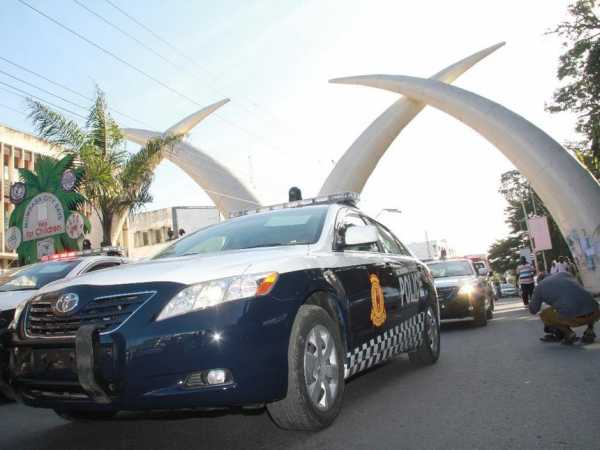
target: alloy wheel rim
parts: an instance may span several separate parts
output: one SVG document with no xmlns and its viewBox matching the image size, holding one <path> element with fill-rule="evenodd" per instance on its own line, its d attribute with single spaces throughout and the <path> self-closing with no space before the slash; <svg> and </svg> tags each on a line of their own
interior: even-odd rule
<svg viewBox="0 0 600 450">
<path fill-rule="evenodd" d="M 439 343 L 438 336 L 439 332 L 435 315 L 431 308 L 428 308 L 426 315 L 428 328 L 427 331 L 429 342 L 430 349 L 434 354 L 437 353 Z"/>
<path fill-rule="evenodd" d="M 337 358 L 337 350 L 334 338 L 328 330 L 323 325 L 315 325 L 308 334 L 305 345 L 304 362 L 305 381 L 308 395 L 313 405 L 320 410 L 328 410 L 334 403 L 338 392 L 339 374 L 339 368 Z"/>
</svg>

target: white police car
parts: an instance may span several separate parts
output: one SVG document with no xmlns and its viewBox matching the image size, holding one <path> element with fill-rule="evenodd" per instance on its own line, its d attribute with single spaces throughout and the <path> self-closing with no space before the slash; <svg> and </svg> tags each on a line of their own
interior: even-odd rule
<svg viewBox="0 0 600 450">
<path fill-rule="evenodd" d="M 16 316 L 9 341 L 10 364 L 3 385 L 29 406 L 52 408 L 61 416 L 72 420 L 109 418 L 122 410 L 249 407 L 265 404 L 273 420 L 283 428 L 314 430 L 330 425 L 341 409 L 345 379 L 405 351 L 416 364 L 436 363 L 440 352 L 438 300 L 428 268 L 413 257 L 390 231 L 355 208 L 356 195 L 344 194 L 304 200 L 251 212 L 198 231 L 175 242 L 150 261 L 89 274 L 45 288 Z"/>
<path fill-rule="evenodd" d="M 22 302 L 35 296 L 39 289 L 48 284 L 61 279 L 70 279 L 79 275 L 90 272 L 120 265 L 127 261 L 122 257 L 101 255 L 84 252 L 68 252 L 68 253 L 52 255 L 44 258 L 41 262 L 25 266 L 14 270 L 0 286 L 0 329 L 8 325 L 12 320 L 16 307 Z"/>
</svg>

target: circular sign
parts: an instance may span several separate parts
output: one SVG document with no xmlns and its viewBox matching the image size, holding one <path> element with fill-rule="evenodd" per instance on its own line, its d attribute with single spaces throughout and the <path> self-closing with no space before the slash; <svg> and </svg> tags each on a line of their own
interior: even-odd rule
<svg viewBox="0 0 600 450">
<path fill-rule="evenodd" d="M 6 240 L 5 245 L 7 250 L 11 252 L 17 249 L 21 243 L 22 237 L 20 229 L 17 227 L 13 226 L 6 229 Z"/>
<path fill-rule="evenodd" d="M 66 169 L 63 173 L 61 177 L 61 186 L 63 190 L 67 192 L 72 191 L 75 187 L 77 180 L 77 179 L 76 175 L 74 171 L 70 169 Z"/>
<path fill-rule="evenodd" d="M 10 188 L 10 199 L 13 204 L 18 204 L 22 202 L 26 195 L 27 190 L 26 185 L 22 182 L 17 182 L 12 184 Z"/>
<path fill-rule="evenodd" d="M 84 220 L 82 215 L 77 212 L 73 212 L 68 218 L 66 222 L 66 232 L 68 236 L 72 239 L 77 239 L 83 235 L 84 231 Z"/>
</svg>

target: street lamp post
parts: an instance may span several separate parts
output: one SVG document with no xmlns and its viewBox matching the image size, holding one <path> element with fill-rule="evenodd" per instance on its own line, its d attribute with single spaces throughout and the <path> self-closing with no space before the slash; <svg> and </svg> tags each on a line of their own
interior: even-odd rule
<svg viewBox="0 0 600 450">
<path fill-rule="evenodd" d="M 400 209 L 394 208 L 383 208 L 376 214 L 375 219 L 377 219 L 382 213 L 386 212 L 391 213 L 395 213 L 400 214 L 402 211 Z"/>
</svg>

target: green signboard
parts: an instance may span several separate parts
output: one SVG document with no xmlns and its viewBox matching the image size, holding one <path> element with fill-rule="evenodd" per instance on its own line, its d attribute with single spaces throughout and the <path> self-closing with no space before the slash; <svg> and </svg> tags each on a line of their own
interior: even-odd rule
<svg viewBox="0 0 600 450">
<path fill-rule="evenodd" d="M 78 211 L 86 200 L 77 190 L 83 174 L 83 168 L 73 166 L 74 158 L 71 154 L 59 160 L 47 157 L 41 157 L 37 160 L 35 173 L 26 169 L 19 169 L 21 181 L 13 184 L 10 189 L 10 200 L 16 206 L 10 217 L 5 239 L 7 250 L 17 252 L 20 264 L 27 264 L 39 261 L 42 257 L 58 253 L 80 250 L 83 235 L 91 230 L 89 220 Z"/>
</svg>

